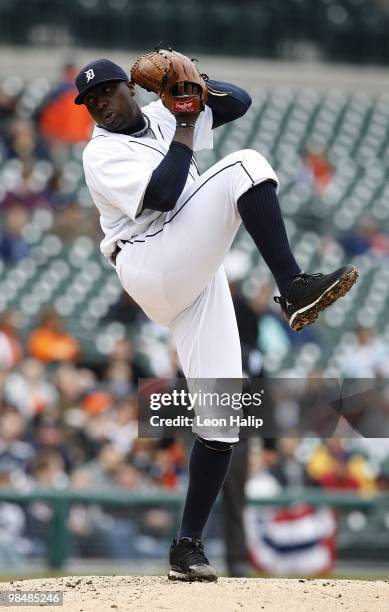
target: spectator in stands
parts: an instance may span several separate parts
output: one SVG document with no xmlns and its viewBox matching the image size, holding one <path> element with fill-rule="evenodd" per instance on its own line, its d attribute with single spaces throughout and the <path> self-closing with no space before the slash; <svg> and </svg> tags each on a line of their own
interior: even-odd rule
<svg viewBox="0 0 389 612">
<path fill-rule="evenodd" d="M 106 414 L 106 419 L 101 419 L 102 424 L 103 423 L 108 420 L 108 412 L 111 408 L 113 404 L 113 397 L 102 388 L 96 387 L 97 388 L 89 389 L 82 399 L 81 404 L 82 408 L 87 412 L 90 420 L 96 417 L 104 417 Z M 105 428 L 104 437 L 108 431 Z"/>
<path fill-rule="evenodd" d="M 31 419 L 42 412 L 46 411 L 49 407 L 55 405 L 58 395 L 54 385 L 49 382 L 46 377 L 46 372 L 42 363 L 35 359 L 31 358 L 27 358 L 20 363 L 19 369 L 10 373 L 6 382 L 6 397 L 11 404 L 17 407 L 20 413 L 27 419 Z"/>
<path fill-rule="evenodd" d="M 286 487 L 303 488 L 311 483 L 306 471 L 303 463 L 297 459 L 296 453 L 300 442 L 299 438 L 288 438 L 280 438 L 277 443 L 278 456 L 277 461 L 268 468 L 268 473 L 271 474 L 282 487 Z"/>
<path fill-rule="evenodd" d="M 75 337 L 68 332 L 64 330 L 62 317 L 52 308 L 45 311 L 42 316 L 40 323 L 29 336 L 27 344 L 27 349 L 32 356 L 44 363 L 67 361 L 72 362 L 76 361 L 80 355 L 80 347 L 78 342 Z"/>
<path fill-rule="evenodd" d="M 115 448 L 124 454 L 128 453 L 131 449 L 133 443 L 138 434 L 137 405 L 136 396 L 126 398 L 123 395 L 122 399 L 118 400 L 111 411 L 110 416 L 110 422 L 106 434 L 107 439 L 112 442 Z"/>
<path fill-rule="evenodd" d="M 331 438 L 317 445 L 312 451 L 306 462 L 306 469 L 311 479 L 315 482 L 319 482 L 321 478 L 332 470 L 333 466 L 333 456 L 341 456 L 344 452 L 344 447 L 340 438 Z"/>
<path fill-rule="evenodd" d="M 157 447 L 161 449 L 165 449 L 169 451 L 169 455 L 175 466 L 175 470 L 177 475 L 180 479 L 187 478 L 187 456 L 184 444 L 182 440 L 175 438 L 163 438 L 158 440 Z"/>
<path fill-rule="evenodd" d="M 20 171 L 20 175 L 10 189 L 7 191 L 2 199 L 1 204 L 4 209 L 12 208 L 16 206 L 22 206 L 26 211 L 30 212 L 39 208 L 47 208 L 50 204 L 45 187 L 45 178 L 42 182 L 42 175 L 35 172 L 35 160 L 23 160 Z"/>
<path fill-rule="evenodd" d="M 94 210 L 86 209 L 81 206 L 77 198 L 76 194 L 67 195 L 60 192 L 50 194 L 50 200 L 51 204 L 56 206 L 52 230 L 57 235 L 65 242 L 71 242 L 78 236 L 88 236 L 95 240 L 99 233 L 99 217 Z"/>
<path fill-rule="evenodd" d="M 36 486 L 44 488 L 63 488 L 68 485 L 68 480 L 63 459 L 60 453 L 52 449 L 39 449 L 31 465 L 30 472 Z"/>
<path fill-rule="evenodd" d="M 136 389 L 134 382 L 134 375 L 131 363 L 127 360 L 114 360 L 109 362 L 104 376 L 105 382 L 105 386 L 109 393 L 119 398 L 127 398 L 131 396 Z"/>
<path fill-rule="evenodd" d="M 251 302 L 252 307 L 256 313 L 258 334 L 257 339 L 257 346 L 264 355 L 275 352 L 285 354 L 288 352 L 291 346 L 291 342 L 287 328 L 283 320 L 270 306 L 270 300 L 273 293 L 273 287 L 270 282 L 266 282 L 259 287 Z"/>
<path fill-rule="evenodd" d="M 107 435 L 111 426 L 111 409 L 113 404 L 113 400 L 111 396 L 102 390 L 96 390 L 88 394 L 82 401 L 81 406 L 85 417 L 85 423 L 83 429 L 85 435 L 91 448 L 94 448 L 94 456 L 99 450 L 108 440 Z"/>
<path fill-rule="evenodd" d="M 178 479 L 176 467 L 173 457 L 168 448 L 160 448 L 155 451 L 151 468 L 151 476 L 154 483 L 158 486 L 170 489 L 175 489 L 178 484 Z"/>
<path fill-rule="evenodd" d="M 0 235 L 0 257 L 5 263 L 10 264 L 14 263 L 28 257 L 30 252 L 30 248 L 23 236 L 23 231 L 28 221 L 28 215 L 22 206 L 16 204 L 5 212 L 4 219 L 4 228 Z"/>
<path fill-rule="evenodd" d="M 315 143 L 310 143 L 307 148 L 303 158 L 303 171 L 305 178 L 312 186 L 318 195 L 323 194 L 332 182 L 333 172 L 331 165 L 327 158 L 326 154 L 323 148 Z"/>
<path fill-rule="evenodd" d="M 13 570 L 20 570 L 19 566 L 22 564 L 26 554 L 30 553 L 31 547 L 27 539 L 24 538 L 26 521 L 25 513 L 22 507 L 14 503 L 0 502 L 0 564 L 3 570 L 8 573 Z M 0 466 L 0 487 L 12 488 L 12 474 Z"/>
<path fill-rule="evenodd" d="M 147 320 L 143 312 L 133 299 L 124 291 L 122 291 L 117 302 L 110 306 L 108 313 L 105 315 L 104 319 L 111 321 L 119 321 L 126 325 L 140 323 Z"/>
<path fill-rule="evenodd" d="M 3 471 L 6 470 L 12 475 L 16 476 L 20 473 L 25 474 L 28 467 L 35 455 L 34 447 L 25 440 L 26 428 L 26 424 L 24 418 L 15 409 L 8 409 L 0 418 L 0 430 L 1 434 L 0 441 L 0 467 Z"/>
<path fill-rule="evenodd" d="M 372 491 L 375 489 L 375 485 L 371 470 L 366 460 L 359 451 L 348 449 L 343 439 L 339 438 L 330 438 L 316 447 L 307 462 L 307 471 L 314 482 L 320 486 L 331 489 L 346 489 Z"/>
<path fill-rule="evenodd" d="M 379 467 L 377 478 L 377 486 L 378 490 L 384 493 L 389 493 L 389 457 L 388 457 L 382 461 Z"/>
<path fill-rule="evenodd" d="M 81 409 L 79 405 L 80 399 L 85 396 L 90 389 L 94 389 L 97 385 L 97 378 L 93 371 L 87 368 L 76 368 L 73 363 L 65 362 L 61 362 L 53 375 L 53 380 L 59 395 L 58 403 L 57 404 L 61 413 L 70 408 L 77 406 Z"/>
<path fill-rule="evenodd" d="M 17 365 L 23 357 L 24 349 L 23 345 L 19 336 L 18 323 L 18 315 L 16 311 L 8 308 L 0 317 L 0 369 L 10 369 Z"/>
<path fill-rule="evenodd" d="M 60 453 L 49 449 L 38 450 L 30 468 L 31 483 L 36 487 L 46 489 L 61 489 L 67 486 L 69 479 L 64 470 L 64 463 Z M 27 521 L 26 534 L 33 545 L 34 554 L 41 556 L 47 554 L 47 549 L 49 545 L 50 535 L 50 527 L 53 517 L 53 509 L 51 504 L 43 500 L 37 500 L 27 505 Z"/>
<path fill-rule="evenodd" d="M 119 369 L 121 372 L 120 376 L 123 380 L 124 370 L 124 363 L 127 363 L 129 368 L 128 372 L 130 384 L 133 386 L 137 384 L 138 378 L 146 378 L 153 375 L 142 360 L 141 356 L 137 354 L 135 346 L 131 340 L 126 336 L 116 341 L 108 358 L 108 364 L 103 373 L 102 371 L 102 377 L 111 381 L 112 377 L 116 378 L 119 374 Z M 116 364 L 120 364 L 122 364 L 117 366 L 116 370 Z"/>
<path fill-rule="evenodd" d="M 379 229 L 381 228 L 376 221 L 367 215 L 361 220 L 351 232 L 339 237 L 339 242 L 347 254 L 352 256 L 361 255 L 365 253 L 369 253 L 378 257 L 389 255 L 389 237 Z"/>
<path fill-rule="evenodd" d="M 134 348 L 132 343 L 128 337 L 124 337 L 116 341 L 109 356 L 110 360 L 119 360 L 132 361 L 134 357 Z"/>
<path fill-rule="evenodd" d="M 133 443 L 129 456 L 129 458 L 134 466 L 143 473 L 148 473 L 151 468 L 154 451 L 156 444 L 156 440 L 145 438 L 136 438 Z"/>
<path fill-rule="evenodd" d="M 320 340 L 315 330 L 311 328 L 306 328 L 297 334 L 293 334 L 290 328 L 284 319 L 277 310 L 273 310 L 271 306 L 272 302 L 273 286 L 271 282 L 264 282 L 258 289 L 251 301 L 251 305 L 256 313 L 258 331 L 257 346 L 263 355 L 278 353 L 283 356 L 287 354 L 293 345 L 299 345 L 305 342 L 313 342 L 320 345 Z"/>
<path fill-rule="evenodd" d="M 389 346 L 380 338 L 375 329 L 360 326 L 355 329 L 355 334 L 356 344 L 349 347 L 341 356 L 339 362 L 340 370 L 344 376 L 352 378 L 365 378 L 365 379 L 381 377 L 386 378 L 389 374 Z"/>
<path fill-rule="evenodd" d="M 117 472 L 124 462 L 124 454 L 119 451 L 110 443 L 105 443 L 101 448 L 96 458 L 85 464 L 84 468 L 95 488 L 107 488 L 114 486 Z"/>
<path fill-rule="evenodd" d="M 354 450 L 351 454 L 348 464 L 348 470 L 350 475 L 358 481 L 358 489 L 362 492 L 366 492 L 371 493 L 377 490 L 376 476 L 372 464 L 370 464 L 367 456 L 358 450 Z"/>
<path fill-rule="evenodd" d="M 319 479 L 319 484 L 326 489 L 359 490 L 359 482 L 350 472 L 348 463 L 345 457 L 338 457 L 333 458 L 332 468 Z"/>
<path fill-rule="evenodd" d="M 62 169 L 53 168 L 51 174 L 47 180 L 46 185 L 42 193 L 47 204 L 56 212 L 64 210 L 72 202 L 73 194 L 67 192 Z"/>
<path fill-rule="evenodd" d="M 366 220 L 359 223 L 354 229 L 354 230 L 344 235 L 339 237 L 339 242 L 347 254 L 354 256 L 361 255 L 369 251 L 371 246 L 371 242 L 377 230 L 375 221 Z"/>
<path fill-rule="evenodd" d="M 14 83 L 11 89 L 9 87 L 10 83 L 6 81 L 0 85 L 0 124 L 1 128 L 5 127 L 15 114 L 18 100 L 20 95 L 21 87 L 15 87 Z M 0 132 L 4 133 L 3 128 Z"/>
<path fill-rule="evenodd" d="M 117 470 L 115 474 L 114 481 L 115 485 L 127 491 L 139 491 L 144 487 L 145 481 L 141 476 L 137 469 L 128 461 L 125 461 L 119 465 Z"/>
<path fill-rule="evenodd" d="M 9 124 L 4 143 L 6 158 L 11 159 L 16 158 L 30 166 L 38 159 L 50 159 L 50 152 L 40 139 L 39 133 L 35 130 L 33 122 L 31 120 L 15 116 Z"/>
<path fill-rule="evenodd" d="M 33 443 L 39 456 L 43 456 L 46 460 L 54 456 L 60 458 L 61 462 L 61 470 L 69 474 L 75 465 L 75 458 L 72 454 L 72 448 L 66 436 L 63 424 L 57 419 L 43 415 L 38 419 L 33 438 Z"/>
<path fill-rule="evenodd" d="M 73 101 L 77 92 L 74 83 L 75 78 L 79 70 L 72 61 L 64 65 L 60 82 L 55 86 L 42 103 L 38 115 L 38 123 L 41 134 L 54 146 L 59 143 L 68 145 L 89 140 L 92 127 L 92 121 L 85 107 L 75 108 Z"/>
</svg>

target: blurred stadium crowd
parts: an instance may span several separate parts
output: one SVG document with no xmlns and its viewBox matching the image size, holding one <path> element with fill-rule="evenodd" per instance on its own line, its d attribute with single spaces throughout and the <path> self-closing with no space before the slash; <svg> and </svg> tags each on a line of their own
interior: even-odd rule
<svg viewBox="0 0 389 612">
<path fill-rule="evenodd" d="M 120 488 L 132 492 L 151 490 L 182 491 L 186 479 L 187 440 L 175 439 L 150 440 L 137 438 L 136 390 L 138 377 L 168 377 L 177 375 L 176 357 L 164 332 L 147 321 L 136 305 L 122 293 L 113 272 L 97 253 L 100 236 L 97 214 L 82 183 L 81 157 L 83 144 L 91 127 L 88 116 L 72 103 L 74 66 L 66 65 L 60 82 L 52 89 L 40 79 L 26 85 L 13 76 L 0 83 L 0 435 L 0 486 L 29 491 L 37 487 L 72 488 L 79 490 Z M 248 492 L 253 495 L 289 486 L 370 492 L 389 491 L 389 445 L 386 441 L 355 438 L 327 440 L 291 439 L 264 444 L 251 440 Z M 326 329 L 319 326 L 293 335 L 272 302 L 274 288 L 266 276 L 257 286 L 241 270 L 247 267 L 248 249 L 239 248 L 227 263 L 242 342 L 244 367 L 248 376 L 259 376 L 265 367 L 269 375 L 293 365 L 292 375 L 329 376 L 319 358 L 326 350 Z M 143 512 L 74 505 L 68 523 L 75 555 L 123 558 L 163 555 L 173 527 L 171 514 L 158 507 Z M 50 506 L 40 501 L 23 506 L 0 502 L 0 562 L 8 567 L 21 556 L 45 555 L 51 513 Z M 378 220 L 364 213 L 358 226 L 344 224 L 334 239 L 320 238 L 308 227 L 305 256 L 318 252 L 332 266 L 334 252 L 362 258 L 367 270 L 385 267 L 389 251 L 389 240 Z M 336 370 L 346 377 L 383 378 L 389 373 L 389 350 L 384 338 L 372 325 L 365 327 L 356 319 L 337 355 Z M 300 158 L 291 193 L 297 184 L 301 194 L 314 194 L 316 206 L 322 197 L 335 198 L 342 188 L 325 148 L 300 147 Z M 257 121 L 258 139 L 266 146 L 271 129 L 278 132 L 277 116 L 269 117 L 264 132 Z M 371 321 L 378 322 L 389 288 L 388 276 L 382 287 L 383 303 Z M 240 146 L 233 131 L 228 146 Z M 367 186 L 360 197 L 373 197 Z M 290 363 L 290 355 L 298 355 L 301 361 Z M 226 146 L 222 131 L 218 147 Z M 383 129 L 387 135 L 388 111 Z M 345 181 L 351 178 L 345 165 Z"/>
</svg>

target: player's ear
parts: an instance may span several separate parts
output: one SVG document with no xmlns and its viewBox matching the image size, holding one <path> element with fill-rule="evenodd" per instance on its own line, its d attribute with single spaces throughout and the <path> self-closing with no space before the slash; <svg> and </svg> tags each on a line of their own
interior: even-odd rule
<svg viewBox="0 0 389 612">
<path fill-rule="evenodd" d="M 127 84 L 127 86 L 130 92 L 131 96 L 134 96 L 135 94 L 135 83 L 134 83 L 131 81 L 130 80 Z"/>
</svg>

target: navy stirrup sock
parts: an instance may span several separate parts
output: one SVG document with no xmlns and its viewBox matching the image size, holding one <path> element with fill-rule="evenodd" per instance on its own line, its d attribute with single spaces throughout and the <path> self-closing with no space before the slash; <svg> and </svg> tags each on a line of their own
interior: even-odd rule
<svg viewBox="0 0 389 612">
<path fill-rule="evenodd" d="M 293 277 L 301 272 L 301 268 L 297 263 L 291 251 L 274 183 L 269 180 L 251 188 L 238 199 L 237 206 L 244 225 L 251 236 L 272 274 L 282 295 L 286 294 L 293 280 Z"/>
<path fill-rule="evenodd" d="M 203 530 L 226 477 L 230 465 L 232 453 L 232 449 L 221 451 L 211 449 L 207 447 L 196 438 L 191 452 L 189 466 L 189 482 L 180 529 L 178 537 L 188 537 L 201 539 Z"/>
</svg>

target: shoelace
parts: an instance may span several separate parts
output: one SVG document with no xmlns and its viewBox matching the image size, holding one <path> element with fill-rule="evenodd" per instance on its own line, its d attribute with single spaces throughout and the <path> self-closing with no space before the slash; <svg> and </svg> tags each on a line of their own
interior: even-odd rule
<svg viewBox="0 0 389 612">
<path fill-rule="evenodd" d="M 191 564 L 198 564 L 209 563 L 204 553 L 204 549 L 202 541 L 193 541 L 184 543 L 191 555 Z"/>
<path fill-rule="evenodd" d="M 296 275 L 295 275 L 292 277 L 296 280 L 301 280 L 306 283 L 309 282 L 310 279 L 313 278 L 323 277 L 323 273 L 317 273 L 311 274 L 301 273 Z"/>
<path fill-rule="evenodd" d="M 308 283 L 312 278 L 316 278 L 323 277 L 323 273 L 320 273 L 308 274 L 301 272 L 301 273 L 294 275 L 293 276 L 293 282 L 296 280 L 302 280 L 303 283 Z M 282 306 L 284 305 L 286 298 L 285 296 L 274 296 L 274 301 Z"/>
</svg>

